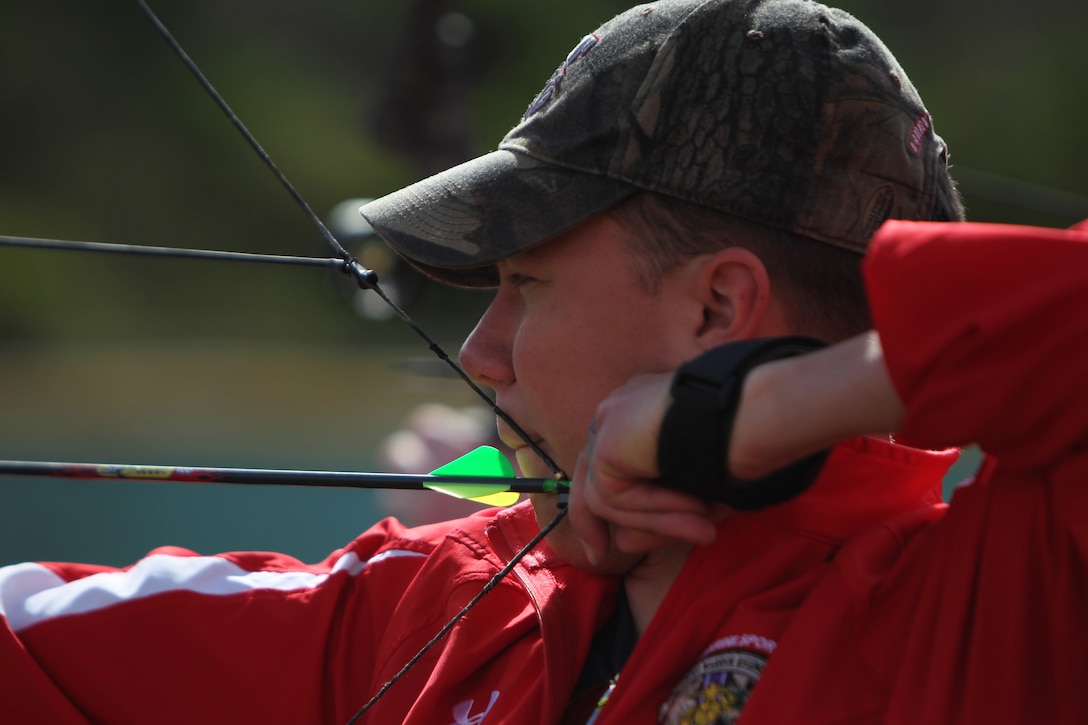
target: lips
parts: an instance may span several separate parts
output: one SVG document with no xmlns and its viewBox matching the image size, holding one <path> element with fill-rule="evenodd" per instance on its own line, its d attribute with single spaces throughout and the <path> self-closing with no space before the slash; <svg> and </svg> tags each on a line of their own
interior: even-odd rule
<svg viewBox="0 0 1088 725">
<path fill-rule="evenodd" d="M 499 418 L 498 423 L 498 432 L 501 441 L 513 451 L 521 475 L 528 477 L 551 477 L 554 473 L 550 468 L 524 439 L 507 423 Z M 547 445 L 544 438 L 529 430 L 523 429 L 530 441 L 550 456 L 554 455 Z"/>
<path fill-rule="evenodd" d="M 529 445 L 524 438 L 520 435 L 503 419 L 499 418 L 497 421 L 497 427 L 500 440 L 507 446 L 516 451 Z M 543 442 L 543 438 L 527 430 L 522 429 L 533 443 L 538 445 Z"/>
</svg>

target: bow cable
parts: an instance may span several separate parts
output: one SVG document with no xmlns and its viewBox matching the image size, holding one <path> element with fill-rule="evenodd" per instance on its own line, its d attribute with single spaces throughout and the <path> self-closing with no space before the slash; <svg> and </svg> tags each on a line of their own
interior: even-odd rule
<svg viewBox="0 0 1088 725">
<path fill-rule="evenodd" d="M 535 547 L 559 524 L 567 512 L 567 508 L 561 508 L 550 522 L 543 527 L 526 545 L 522 547 L 500 571 L 496 573 L 478 593 L 425 645 L 395 674 L 388 680 L 368 702 L 361 707 L 359 711 L 348 720 L 344 725 L 353 725 L 375 704 L 379 701 L 396 682 L 415 666 L 417 662 L 445 636 L 482 598 L 493 590 L 517 565 Z"/>
<path fill-rule="evenodd" d="M 304 266 L 344 269 L 344 259 L 293 256 L 229 251 L 97 242 L 76 241 L 7 236 L 0 236 L 0 246 L 71 251 L 101 252 L 119 254 L 212 260 L 221 261 L 232 261 Z"/>
<path fill-rule="evenodd" d="M 336 239 L 287 179 L 222 97 L 143 0 L 136 0 L 137 5 L 235 127 L 319 230 L 330 245 L 343 259 L 343 271 L 353 276 L 362 288 L 373 291 L 426 343 L 433 353 L 446 363 L 469 387 L 489 405 L 493 412 L 505 422 L 553 472 L 558 483 L 566 477 L 550 456 L 463 371 L 434 340 L 430 338 L 404 311 L 385 294 L 378 284 L 376 273 L 360 265 Z M 503 580 L 513 569 L 567 514 L 565 486 L 559 497 L 560 509 L 553 519 L 529 542 L 515 554 L 507 565 L 493 576 L 480 592 L 457 614 L 390 680 L 347 722 L 351 725 L 364 715 L 384 694 L 452 629 L 480 600 Z"/>
</svg>

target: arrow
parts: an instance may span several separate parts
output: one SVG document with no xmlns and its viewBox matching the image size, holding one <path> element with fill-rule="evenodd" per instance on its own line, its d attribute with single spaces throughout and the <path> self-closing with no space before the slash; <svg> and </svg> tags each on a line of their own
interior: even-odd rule
<svg viewBox="0 0 1088 725">
<path fill-rule="evenodd" d="M 551 478 L 516 478 L 514 468 L 501 452 L 491 446 L 482 446 L 428 474 L 405 474 L 207 467 L 183 467 L 148 465 L 25 461 L 0 460 L 0 475 L 79 479 L 148 481 L 153 482 L 240 484 L 249 485 L 287 485 L 410 490 L 433 490 L 458 498 L 496 506 L 508 506 L 516 502 L 521 493 L 557 493 L 563 483 Z"/>
</svg>

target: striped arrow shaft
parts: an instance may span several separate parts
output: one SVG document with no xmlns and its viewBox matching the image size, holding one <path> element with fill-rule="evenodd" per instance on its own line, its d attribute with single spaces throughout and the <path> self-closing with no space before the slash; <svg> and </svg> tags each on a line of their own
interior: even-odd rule
<svg viewBox="0 0 1088 725">
<path fill-rule="evenodd" d="M 501 487 L 513 493 L 556 493 L 557 481 L 547 478 L 513 478 L 485 476 L 348 472 L 271 469 L 229 468 L 87 463 L 0 460 L 0 475 L 81 479 L 116 480 L 134 480 L 157 482 L 319 486 L 373 489 L 421 490 L 436 487 L 477 486 L 481 485 Z"/>
</svg>

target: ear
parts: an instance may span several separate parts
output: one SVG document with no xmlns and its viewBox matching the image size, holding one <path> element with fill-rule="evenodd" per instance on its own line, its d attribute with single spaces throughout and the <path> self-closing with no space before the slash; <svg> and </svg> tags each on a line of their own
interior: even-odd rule
<svg viewBox="0 0 1088 725">
<path fill-rule="evenodd" d="M 703 323 L 698 334 L 698 344 L 705 350 L 727 342 L 759 336 L 778 326 L 772 319 L 773 313 L 771 282 L 764 264 L 754 253 L 739 247 L 729 247 L 707 258 L 699 271 L 697 292 L 703 308 Z"/>
</svg>

